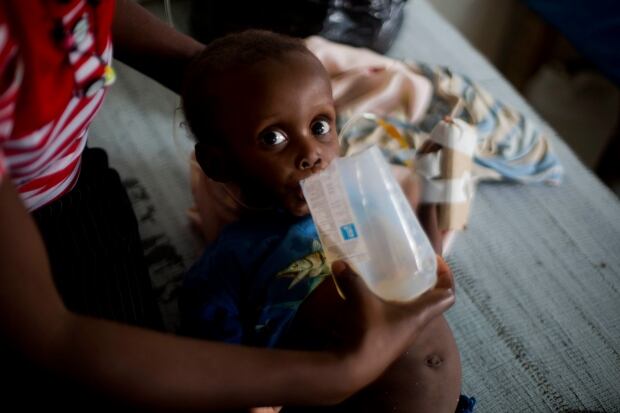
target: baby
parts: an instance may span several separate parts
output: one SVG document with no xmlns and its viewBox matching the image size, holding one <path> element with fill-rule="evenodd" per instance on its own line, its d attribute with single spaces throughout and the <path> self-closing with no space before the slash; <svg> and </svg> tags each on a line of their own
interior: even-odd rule
<svg viewBox="0 0 620 413">
<path fill-rule="evenodd" d="M 316 57 L 298 40 L 262 31 L 248 31 L 219 39 L 210 44 L 189 70 L 182 96 L 184 110 L 190 128 L 197 139 L 196 159 L 207 178 L 205 196 L 195 191 L 199 203 L 208 196 L 213 205 L 207 237 L 211 243 L 186 275 L 180 304 L 184 333 L 198 337 L 256 346 L 316 349 L 338 340 L 338 332 L 322 330 L 322 321 L 331 316 L 323 311 L 325 300 L 338 301 L 345 312 L 347 302 L 339 299 L 334 286 L 322 285 L 330 272 L 300 187 L 300 181 L 326 168 L 339 154 L 335 108 L 328 75 Z M 450 329 L 443 317 L 438 317 L 422 331 L 416 345 L 388 369 L 380 379 L 355 396 L 329 411 L 391 411 L 454 412 L 459 398 L 461 372 L 459 354 Z M 406 188 L 409 195 L 416 189 Z"/>
</svg>

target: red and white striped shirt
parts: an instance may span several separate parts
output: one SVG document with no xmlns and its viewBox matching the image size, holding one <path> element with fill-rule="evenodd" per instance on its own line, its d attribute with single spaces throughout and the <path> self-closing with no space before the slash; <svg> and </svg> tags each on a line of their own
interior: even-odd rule
<svg viewBox="0 0 620 413">
<path fill-rule="evenodd" d="M 112 60 L 111 34 L 114 0 L 89 1 L 85 0 L 62 1 L 54 0 L 10 0 L 0 2 L 0 184 L 7 176 L 12 180 L 27 208 L 31 211 L 52 201 L 73 188 L 79 175 L 81 155 L 86 143 L 88 126 L 103 101 L 105 94 L 103 83 L 106 67 Z"/>
</svg>

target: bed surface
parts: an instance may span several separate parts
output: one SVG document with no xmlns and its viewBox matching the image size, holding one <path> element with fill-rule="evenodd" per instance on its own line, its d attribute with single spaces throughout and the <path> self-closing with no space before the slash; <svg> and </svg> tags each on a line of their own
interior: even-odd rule
<svg viewBox="0 0 620 413">
<path fill-rule="evenodd" d="M 447 258 L 457 281 L 457 303 L 447 314 L 461 352 L 463 371 L 463 392 L 478 399 L 477 412 L 541 412 L 620 411 L 620 204 L 615 195 L 581 164 L 560 138 L 550 131 L 553 146 L 565 169 L 565 181 L 557 187 L 500 183 L 478 185 L 468 229 L 458 236 Z M 90 145 L 104 147 L 108 152 L 111 163 L 122 174 L 139 219 L 152 279 L 169 329 L 176 327 L 176 293 L 182 272 L 195 259 L 199 245 L 189 226 L 185 212 L 191 202 L 186 159 L 190 145 L 177 128 L 178 140 L 173 139 L 173 112 L 179 101 L 174 94 L 125 66 L 117 63 L 118 79 L 91 130 Z M 408 2 L 403 29 L 389 56 L 448 66 L 454 71 L 468 76 L 483 86 L 496 97 L 534 119 L 544 128 L 549 128 L 496 70 L 423 0 Z"/>
</svg>

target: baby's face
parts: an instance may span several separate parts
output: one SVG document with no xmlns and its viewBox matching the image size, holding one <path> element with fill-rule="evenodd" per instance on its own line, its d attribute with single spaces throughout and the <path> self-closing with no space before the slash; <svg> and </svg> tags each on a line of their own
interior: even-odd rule
<svg viewBox="0 0 620 413">
<path fill-rule="evenodd" d="M 230 162 L 235 162 L 236 174 L 235 178 L 247 200 L 259 205 L 276 202 L 294 215 L 301 216 L 309 212 L 300 187 L 300 181 L 326 168 L 339 153 L 339 148 L 335 122 L 336 114 L 329 79 L 319 60 L 299 52 L 290 52 L 277 61 L 267 60 L 258 63 L 236 74 L 224 77 L 219 93 L 222 98 L 218 110 L 218 126 L 226 135 L 226 140 L 229 144 Z"/>
</svg>

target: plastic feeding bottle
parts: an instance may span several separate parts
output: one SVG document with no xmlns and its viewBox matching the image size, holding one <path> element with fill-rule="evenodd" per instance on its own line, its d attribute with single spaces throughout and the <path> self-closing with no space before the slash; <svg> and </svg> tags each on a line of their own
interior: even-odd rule
<svg viewBox="0 0 620 413">
<path fill-rule="evenodd" d="M 345 259 L 365 281 L 370 289 L 381 298 L 391 301 L 410 301 L 436 284 L 436 258 L 429 241 L 383 156 L 377 147 L 372 147 L 355 155 L 334 160 L 327 169 L 301 182 L 301 186 L 319 235 L 327 259 L 330 263 L 339 259 Z"/>
</svg>

